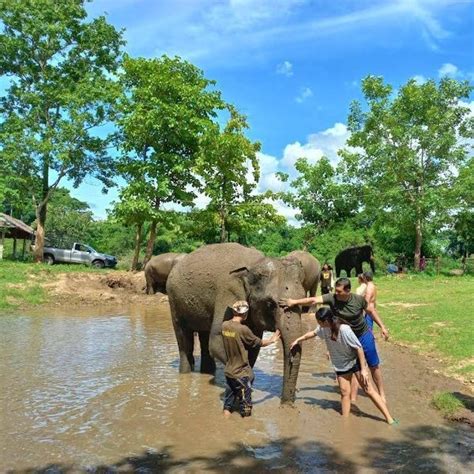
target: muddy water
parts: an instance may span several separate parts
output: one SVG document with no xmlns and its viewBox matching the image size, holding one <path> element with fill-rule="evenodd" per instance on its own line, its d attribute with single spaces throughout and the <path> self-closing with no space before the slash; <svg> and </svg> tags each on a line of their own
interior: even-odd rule
<svg viewBox="0 0 474 474">
<path fill-rule="evenodd" d="M 279 397 L 283 361 L 281 347 L 263 348 L 256 367 L 254 416 L 243 420 L 237 415 L 226 421 L 220 416 L 224 381 L 221 367 L 215 378 L 197 373 L 179 376 L 176 345 L 167 306 L 147 307 L 134 306 L 125 310 L 79 312 L 65 309 L 23 316 L 4 316 L 0 318 L 0 471 L 91 472 L 222 472 L 260 472 L 264 470 L 279 472 L 472 472 L 473 434 L 464 426 L 446 424 L 428 404 L 429 393 L 442 382 L 408 353 L 380 342 L 391 410 L 402 422 L 398 428 L 387 427 L 367 398 L 361 396 L 351 419 L 343 421 L 338 413 L 339 401 L 334 378 L 321 343 L 312 341 L 305 343 L 295 408 L 279 408 Z M 313 321 L 306 319 L 308 328 Z"/>
</svg>

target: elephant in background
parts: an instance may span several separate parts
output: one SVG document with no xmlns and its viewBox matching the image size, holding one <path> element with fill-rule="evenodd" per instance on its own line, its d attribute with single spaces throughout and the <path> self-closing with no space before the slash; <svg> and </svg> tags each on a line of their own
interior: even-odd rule
<svg viewBox="0 0 474 474">
<path fill-rule="evenodd" d="M 301 264 L 295 258 L 268 258 L 256 249 L 248 248 L 236 243 L 223 243 L 204 246 L 185 256 L 173 268 L 169 276 L 167 284 L 172 320 L 179 349 L 180 361 L 179 369 L 181 373 L 190 372 L 194 367 L 193 347 L 194 343 L 193 332 L 198 331 L 201 348 L 201 372 L 215 373 L 215 358 L 225 363 L 226 358 L 221 331 L 222 321 L 232 318 L 232 304 L 238 300 L 246 300 L 249 304 L 249 313 L 246 323 L 258 337 L 262 337 L 264 330 L 274 331 L 280 329 L 284 352 L 284 369 L 282 393 L 281 397 L 282 403 L 290 403 L 294 401 L 296 384 L 302 352 L 299 348 L 290 355 L 290 345 L 302 332 L 300 308 L 296 307 L 285 310 L 279 306 L 278 301 L 283 298 L 301 298 L 306 295 L 302 285 L 304 274 Z M 249 349 L 249 362 L 253 367 L 259 352 L 259 348 Z"/>
<path fill-rule="evenodd" d="M 352 268 L 356 269 L 356 276 L 364 271 L 362 266 L 363 262 L 369 263 L 371 270 L 375 273 L 374 259 L 372 247 L 368 245 L 348 248 L 342 251 L 336 256 L 335 261 L 336 275 L 338 279 L 340 276 L 341 270 L 345 270 L 347 277 L 350 277 Z"/>
<path fill-rule="evenodd" d="M 287 255 L 287 258 L 295 257 L 301 264 L 303 268 L 304 272 L 303 288 L 311 297 L 315 296 L 320 279 L 321 266 L 319 261 L 310 253 L 305 251 L 293 251 Z"/>
<path fill-rule="evenodd" d="M 146 265 L 144 270 L 146 283 L 146 293 L 150 295 L 154 294 L 157 292 L 166 293 L 166 283 L 169 275 L 173 267 L 180 259 L 187 254 L 182 253 L 165 253 L 157 256 L 153 256 Z"/>
</svg>

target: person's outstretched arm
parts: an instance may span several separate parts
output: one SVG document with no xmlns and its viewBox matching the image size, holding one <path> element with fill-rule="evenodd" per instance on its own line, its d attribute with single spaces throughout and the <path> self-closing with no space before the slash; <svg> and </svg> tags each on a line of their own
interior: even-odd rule
<svg viewBox="0 0 474 474">
<path fill-rule="evenodd" d="M 388 340 L 389 336 L 389 331 L 385 326 L 377 311 L 373 302 L 374 298 L 373 297 L 374 291 L 373 287 L 369 286 L 367 290 L 365 297 L 367 304 L 366 312 L 369 313 L 372 318 L 375 322 L 381 329 L 381 333 L 385 340 Z"/>
<path fill-rule="evenodd" d="M 365 388 L 367 388 L 369 380 L 369 374 L 368 367 L 363 349 L 359 346 L 357 349 L 357 354 L 359 361 L 359 362 L 361 369 L 361 375 L 365 385 Z"/>
<path fill-rule="evenodd" d="M 301 342 L 308 339 L 314 338 L 316 335 L 314 331 L 310 331 L 308 332 L 302 336 L 301 336 L 294 341 L 292 343 L 290 346 L 290 350 Z"/>
<path fill-rule="evenodd" d="M 321 296 L 313 296 L 315 297 L 310 297 L 299 299 L 293 299 L 289 298 L 287 299 L 283 299 L 279 301 L 279 305 L 283 307 L 290 307 L 298 305 L 305 305 L 322 304 L 323 302 L 323 297 Z"/>
</svg>

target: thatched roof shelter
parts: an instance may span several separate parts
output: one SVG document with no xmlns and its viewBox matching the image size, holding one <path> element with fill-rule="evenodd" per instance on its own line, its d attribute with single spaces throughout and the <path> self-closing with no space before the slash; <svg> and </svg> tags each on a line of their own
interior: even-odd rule
<svg viewBox="0 0 474 474">
<path fill-rule="evenodd" d="M 25 252 L 26 240 L 30 240 L 34 237 L 35 233 L 34 229 L 20 220 L 3 213 L 0 213 L 0 259 L 3 259 L 4 238 L 10 238 L 14 239 L 13 252 L 14 257 L 16 257 L 16 243 L 17 239 L 23 239 L 23 252 L 22 250 L 23 257 Z"/>
</svg>

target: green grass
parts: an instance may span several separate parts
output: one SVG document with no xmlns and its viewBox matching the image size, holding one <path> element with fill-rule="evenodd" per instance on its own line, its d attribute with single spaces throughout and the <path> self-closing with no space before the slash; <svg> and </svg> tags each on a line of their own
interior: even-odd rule
<svg viewBox="0 0 474 474">
<path fill-rule="evenodd" d="M 42 287 L 42 283 L 53 281 L 58 273 L 97 272 L 103 273 L 109 271 L 83 265 L 61 264 L 50 266 L 43 264 L 39 264 L 2 260 L 0 263 L 0 311 L 10 312 L 21 307 L 48 303 L 48 294 Z"/>
<path fill-rule="evenodd" d="M 448 363 L 450 372 L 465 376 L 474 375 L 474 326 L 472 317 L 474 305 L 474 278 L 470 276 L 458 277 L 429 277 L 422 275 L 405 275 L 403 276 L 377 278 L 379 313 L 390 331 L 393 340 L 405 343 L 423 353 L 429 353 L 439 357 Z"/>
<path fill-rule="evenodd" d="M 436 392 L 433 396 L 431 401 L 432 405 L 436 408 L 447 418 L 454 416 L 460 409 L 464 408 L 463 402 L 461 401 L 452 394 L 448 392 Z"/>
</svg>

